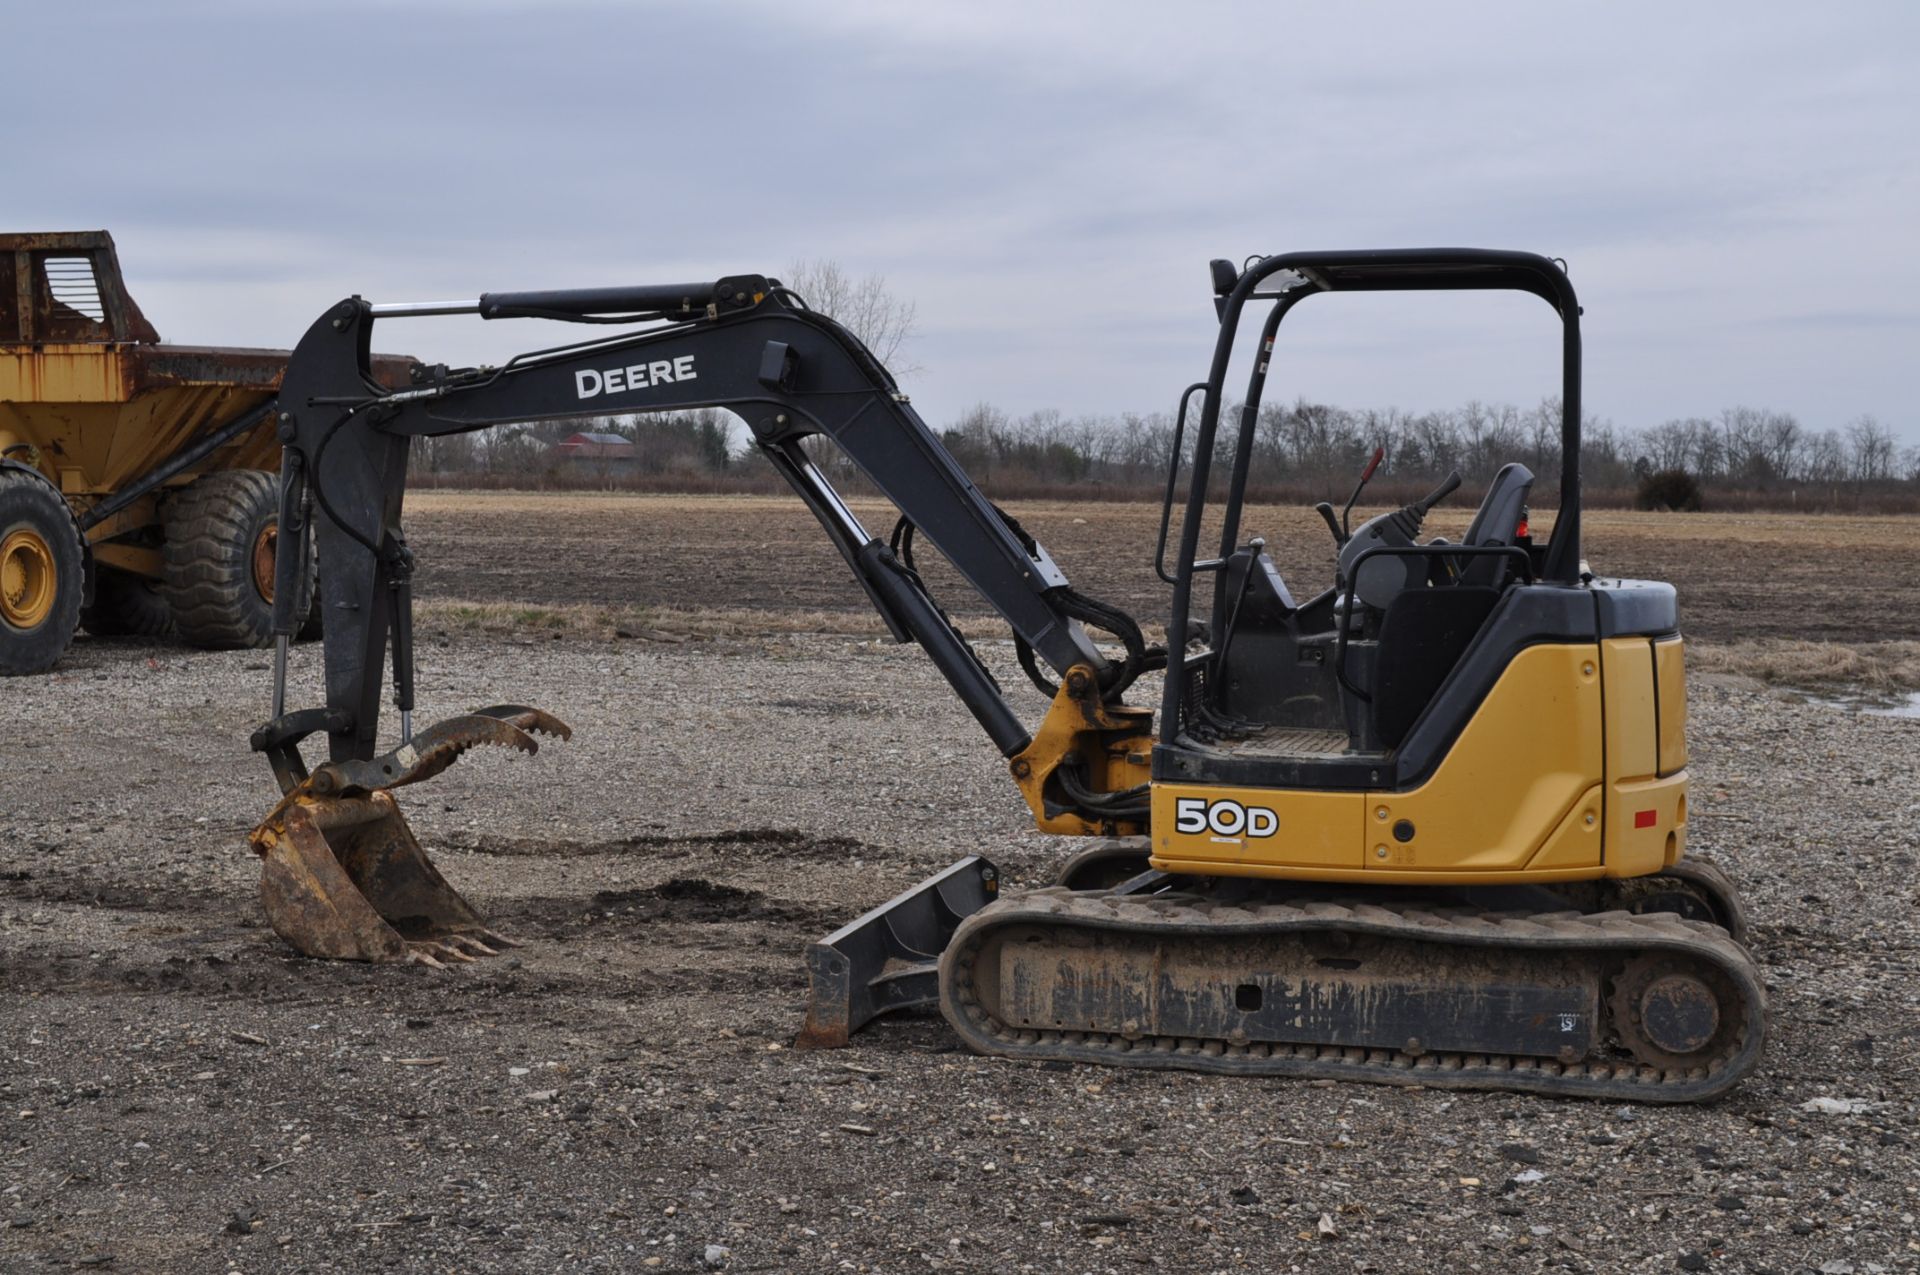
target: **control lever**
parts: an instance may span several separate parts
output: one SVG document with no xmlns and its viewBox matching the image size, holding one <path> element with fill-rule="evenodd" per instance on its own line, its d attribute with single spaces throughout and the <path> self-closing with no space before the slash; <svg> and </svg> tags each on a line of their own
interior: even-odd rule
<svg viewBox="0 0 1920 1275">
<path fill-rule="evenodd" d="M 1315 511 L 1321 516 L 1328 526 L 1338 546 L 1343 546 L 1349 538 L 1342 528 L 1341 523 L 1330 503 L 1326 501 L 1320 501 L 1314 507 Z"/>
<path fill-rule="evenodd" d="M 1438 488 L 1409 507 L 1421 521 L 1432 507 L 1444 499 L 1460 486 L 1462 481 L 1460 473 L 1456 470 L 1451 472 Z"/>
<path fill-rule="evenodd" d="M 1343 545 L 1350 537 L 1350 513 L 1358 498 L 1384 458 L 1384 446 L 1377 446 L 1371 458 L 1365 467 L 1341 514 L 1341 526 L 1337 537 Z"/>
</svg>

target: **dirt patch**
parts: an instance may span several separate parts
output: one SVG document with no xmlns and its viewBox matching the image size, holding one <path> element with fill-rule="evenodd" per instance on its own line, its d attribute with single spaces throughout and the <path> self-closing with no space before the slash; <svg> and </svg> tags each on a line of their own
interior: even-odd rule
<svg viewBox="0 0 1920 1275">
<path fill-rule="evenodd" d="M 799 501 L 776 498 L 424 492 L 409 496 L 409 532 L 420 559 L 420 595 L 472 608 L 471 599 L 505 599 L 485 623 L 508 626 L 513 612 L 583 605 L 602 609 L 590 626 L 697 635 L 752 631 L 756 612 L 802 613 L 813 631 L 844 631 L 846 615 L 858 616 L 853 631 L 879 633 L 869 605 L 831 544 Z M 1602 575 L 1668 580 L 1679 589 L 1684 627 L 1691 636 L 1716 640 L 1768 637 L 1872 642 L 1920 630 L 1920 541 L 1911 518 L 1780 514 L 1654 514 L 1609 510 L 1585 515 L 1586 557 Z M 1044 543 L 1079 588 L 1128 609 L 1155 632 L 1164 625 L 1169 592 L 1153 575 L 1151 559 L 1159 509 L 1150 503 L 1012 502 L 1009 510 Z M 1298 597 L 1312 596 L 1331 582 L 1332 542 L 1311 509 L 1253 505 L 1245 517 L 1247 534 L 1260 534 Z M 931 549 L 922 566 L 938 596 L 954 613 L 983 618 L 986 608 Z M 1473 513 L 1470 505 L 1435 511 L 1428 532 L 1458 538 Z M 853 507 L 871 531 L 890 528 L 894 511 L 878 501 L 856 501 Z M 567 625 L 562 613 L 520 627 Z"/>
<path fill-rule="evenodd" d="M 734 887 L 695 877 L 676 877 L 658 885 L 641 889 L 600 891 L 592 897 L 592 907 L 641 919 L 696 924 L 745 919 L 780 921 L 825 919 L 816 911 L 771 901 L 760 891 Z"/>
<path fill-rule="evenodd" d="M 797 830 L 769 829 L 736 830 L 696 835 L 640 834 L 609 841 L 561 842 L 485 835 L 464 842 L 455 838 L 452 846 L 482 855 L 549 859 L 607 856 L 641 856 L 653 862 L 707 855 L 733 848 L 750 848 L 757 857 L 808 860 L 837 859 L 871 849 L 848 837 L 813 837 Z"/>
</svg>

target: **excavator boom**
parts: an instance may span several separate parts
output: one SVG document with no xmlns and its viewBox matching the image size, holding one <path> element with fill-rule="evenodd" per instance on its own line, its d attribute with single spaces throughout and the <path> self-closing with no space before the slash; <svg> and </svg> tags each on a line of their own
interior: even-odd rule
<svg viewBox="0 0 1920 1275">
<path fill-rule="evenodd" d="M 486 294 L 472 302 L 378 305 L 350 297 L 327 310 L 295 348 L 280 399 L 282 574 L 306 559 L 306 538 L 317 539 L 325 630 L 325 704 L 287 710 L 284 645 L 302 619 L 290 604 L 279 607 L 273 717 L 252 739 L 277 774 L 284 800 L 254 838 L 268 867 L 267 905 L 278 929 L 303 950 L 386 959 L 403 950 L 442 960 L 446 942 L 478 927 L 477 914 L 437 876 L 386 793 L 437 771 L 477 744 L 506 744 L 531 753 L 529 709 L 483 710 L 413 735 L 412 557 L 401 525 L 410 440 L 528 421 L 720 406 L 748 423 L 753 445 L 810 508 L 897 641 L 918 642 L 1005 757 L 1041 821 L 1064 831 L 1138 831 L 1144 808 L 1145 752 L 1126 744 L 1150 731 L 1151 712 L 1120 706 L 1119 695 L 1150 659 L 1131 619 L 1075 592 L 1044 548 L 980 494 L 883 367 L 853 334 L 762 275 L 740 275 L 705 284 Z M 385 390 L 370 375 L 371 332 L 379 321 L 452 313 L 621 324 L 624 331 L 475 369 L 423 366 L 408 389 Z M 909 557 L 915 531 L 935 545 L 1008 624 L 1023 651 L 1059 675 L 1061 704 L 1035 737 L 1013 712 L 994 678 L 931 596 Z M 907 538 L 901 551 L 864 527 L 805 449 L 818 436 L 836 446 L 898 506 Z M 389 661 L 402 738 L 383 754 L 378 739 L 382 687 Z M 1118 627 L 1130 658 L 1109 662 L 1086 626 Z M 322 829 L 354 828 L 352 853 L 330 853 Z M 311 771 L 300 745 L 324 734 L 329 761 Z M 541 713 L 547 733 L 565 735 L 565 726 Z M 362 898 L 339 901 L 348 879 Z M 369 907 L 391 934 L 366 920 Z"/>
</svg>

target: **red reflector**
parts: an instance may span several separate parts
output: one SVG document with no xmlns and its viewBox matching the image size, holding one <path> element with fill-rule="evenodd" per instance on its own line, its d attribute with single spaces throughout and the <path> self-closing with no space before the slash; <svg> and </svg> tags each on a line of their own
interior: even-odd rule
<svg viewBox="0 0 1920 1275">
<path fill-rule="evenodd" d="M 1529 522 L 1526 518 L 1522 518 L 1518 523 L 1516 529 L 1516 539 L 1524 539 L 1530 537 L 1530 531 Z"/>
<path fill-rule="evenodd" d="M 1634 819 L 1635 829 L 1653 827 L 1657 822 L 1657 811 L 1650 809 L 1636 812 Z"/>
</svg>

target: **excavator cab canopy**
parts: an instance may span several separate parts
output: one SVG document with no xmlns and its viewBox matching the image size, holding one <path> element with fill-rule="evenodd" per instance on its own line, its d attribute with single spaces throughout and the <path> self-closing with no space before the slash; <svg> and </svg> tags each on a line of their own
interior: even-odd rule
<svg viewBox="0 0 1920 1275">
<path fill-rule="evenodd" d="M 1310 297 L 1330 292 L 1518 291 L 1536 295 L 1553 307 L 1562 325 L 1561 457 L 1559 507 L 1550 543 L 1528 555 L 1528 574 L 1542 583 L 1578 585 L 1581 573 L 1579 460 L 1581 411 L 1580 306 L 1562 261 L 1531 253 L 1488 249 L 1436 248 L 1284 253 L 1251 261 L 1243 270 L 1218 259 L 1210 265 L 1220 326 L 1208 377 L 1187 392 L 1201 395 L 1201 409 L 1192 446 L 1185 512 L 1174 571 L 1165 577 L 1174 585 L 1168 633 L 1191 633 L 1195 576 L 1213 574 L 1224 582 L 1238 545 L 1259 408 L 1279 327 L 1295 306 Z M 1265 308 L 1255 360 L 1244 392 L 1225 491 L 1217 556 L 1200 558 L 1200 538 L 1213 486 L 1212 465 L 1231 361 L 1248 307 Z M 1191 656 L 1171 642 L 1160 729 L 1163 742 L 1175 743 L 1192 717 L 1196 664 L 1216 661 L 1217 649 Z M 1182 454 L 1177 442 L 1165 492 L 1170 516 Z M 1213 636 L 1216 649 L 1222 635 L 1216 614 Z M 1429 504 L 1453 489 L 1449 485 L 1429 499 Z M 1216 587 L 1216 604 L 1225 591 Z"/>
</svg>

